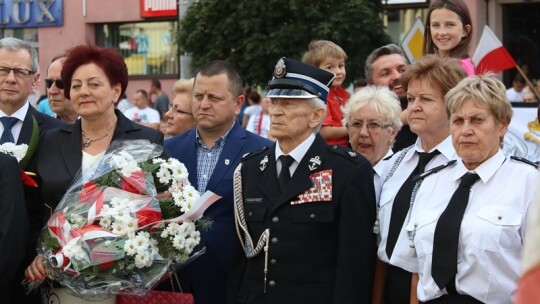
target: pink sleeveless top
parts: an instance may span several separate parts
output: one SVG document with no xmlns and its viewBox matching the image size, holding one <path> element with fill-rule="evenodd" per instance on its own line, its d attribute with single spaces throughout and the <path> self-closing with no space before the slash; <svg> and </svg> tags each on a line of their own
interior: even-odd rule
<svg viewBox="0 0 540 304">
<path fill-rule="evenodd" d="M 460 59 L 460 63 L 463 68 L 468 76 L 473 76 L 475 75 L 475 71 L 474 66 L 471 59 L 470 58 Z"/>
</svg>

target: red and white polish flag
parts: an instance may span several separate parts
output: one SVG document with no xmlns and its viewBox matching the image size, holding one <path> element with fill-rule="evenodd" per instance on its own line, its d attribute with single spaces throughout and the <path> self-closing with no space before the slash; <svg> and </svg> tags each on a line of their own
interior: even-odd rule
<svg viewBox="0 0 540 304">
<path fill-rule="evenodd" d="M 510 54 L 497 37 L 488 26 L 485 26 L 481 37 L 475 52 L 472 58 L 475 68 L 476 74 L 481 75 L 488 71 L 496 73 L 508 69 L 516 67 L 516 63 Z"/>
</svg>

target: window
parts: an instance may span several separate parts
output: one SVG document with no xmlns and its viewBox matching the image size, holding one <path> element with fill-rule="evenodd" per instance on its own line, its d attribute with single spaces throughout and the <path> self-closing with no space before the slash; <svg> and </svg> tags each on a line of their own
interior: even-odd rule
<svg viewBox="0 0 540 304">
<path fill-rule="evenodd" d="M 114 48 L 118 49 L 125 59 L 128 70 L 129 76 L 161 76 L 172 75 L 176 76 L 179 74 L 178 61 L 178 54 L 176 45 L 173 39 L 177 25 L 177 21 L 163 21 L 159 22 L 124 23 L 104 24 L 96 25 L 96 44 L 101 46 Z"/>
<path fill-rule="evenodd" d="M 38 48 L 38 28 L 13 28 L 1 29 L 0 27 L 0 39 L 6 37 L 12 37 L 20 39 L 28 42 L 31 43 L 33 47 Z"/>
</svg>

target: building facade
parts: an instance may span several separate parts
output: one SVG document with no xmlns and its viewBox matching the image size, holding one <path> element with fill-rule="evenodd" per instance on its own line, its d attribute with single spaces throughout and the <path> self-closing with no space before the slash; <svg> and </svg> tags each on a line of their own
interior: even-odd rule
<svg viewBox="0 0 540 304">
<path fill-rule="evenodd" d="M 125 59 L 130 77 L 126 96 L 130 99 L 134 92 L 139 89 L 150 90 L 151 79 L 156 78 L 161 81 L 163 91 L 170 95 L 174 83 L 179 77 L 179 56 L 174 38 L 178 25 L 178 17 L 177 0 L 31 0 L 29 1 L 0 1 L 0 37 L 12 36 L 32 42 L 38 50 L 42 79 L 45 78 L 46 70 L 53 57 L 78 44 L 90 44 L 118 49 Z M 45 93 L 44 84 L 42 80 L 38 89 L 41 94 Z"/>
</svg>

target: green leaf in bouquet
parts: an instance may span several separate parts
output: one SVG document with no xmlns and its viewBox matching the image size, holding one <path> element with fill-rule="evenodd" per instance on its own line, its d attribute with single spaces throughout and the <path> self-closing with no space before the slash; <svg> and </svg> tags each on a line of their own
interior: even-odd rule
<svg viewBox="0 0 540 304">
<path fill-rule="evenodd" d="M 212 218 L 207 216 L 203 216 L 203 217 L 196 221 L 195 223 L 199 231 L 209 231 L 211 228 L 213 224 L 213 220 Z"/>
<path fill-rule="evenodd" d="M 57 239 L 51 235 L 51 234 L 47 228 L 43 228 L 41 235 L 42 243 L 42 247 L 44 251 L 50 251 L 54 252 L 60 249 L 61 247 Z"/>
<path fill-rule="evenodd" d="M 160 208 L 164 219 L 172 219 L 180 216 L 184 214 L 180 209 L 179 207 L 175 205 L 173 200 L 172 197 L 168 197 L 170 198 L 164 199 L 159 201 Z"/>
</svg>

